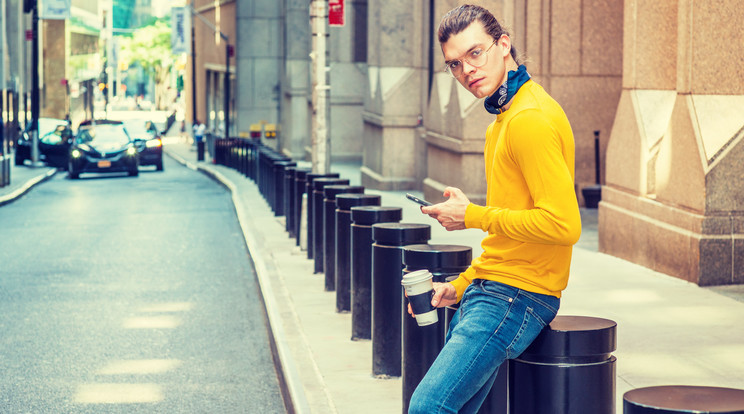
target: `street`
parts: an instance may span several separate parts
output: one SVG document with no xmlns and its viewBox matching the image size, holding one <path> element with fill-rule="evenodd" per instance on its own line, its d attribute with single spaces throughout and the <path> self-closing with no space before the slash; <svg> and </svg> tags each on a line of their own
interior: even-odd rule
<svg viewBox="0 0 744 414">
<path fill-rule="evenodd" d="M 138 177 L 86 175 L 71 181 L 64 170 L 17 201 L 0 207 L 0 413 L 120 413 L 138 412 L 185 413 L 285 413 L 269 342 L 265 313 L 250 260 L 228 191 L 208 178 L 165 157 L 165 172 L 143 167 Z"/>
</svg>

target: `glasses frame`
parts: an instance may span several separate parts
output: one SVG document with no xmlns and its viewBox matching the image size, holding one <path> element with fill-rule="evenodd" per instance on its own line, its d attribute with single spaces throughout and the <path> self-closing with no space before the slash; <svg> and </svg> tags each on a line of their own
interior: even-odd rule
<svg viewBox="0 0 744 414">
<path fill-rule="evenodd" d="M 476 68 L 480 68 L 486 65 L 488 61 L 488 53 L 498 41 L 498 39 L 494 39 L 490 46 L 483 51 L 483 53 L 485 56 L 485 60 L 482 64 L 478 65 L 472 64 L 467 57 L 463 57 L 459 59 L 455 59 L 450 61 L 449 63 L 445 63 L 444 71 L 454 78 L 457 78 L 464 73 L 464 69 L 459 75 L 456 75 L 451 71 L 450 64 L 454 62 L 460 62 L 461 66 L 465 62 L 472 66 Z M 465 54 L 466 55 L 470 54 L 475 49 L 471 49 L 470 51 Z"/>
</svg>

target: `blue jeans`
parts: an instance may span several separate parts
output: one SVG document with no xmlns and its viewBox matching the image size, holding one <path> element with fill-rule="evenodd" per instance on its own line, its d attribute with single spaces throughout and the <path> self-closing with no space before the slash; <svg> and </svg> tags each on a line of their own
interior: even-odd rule
<svg viewBox="0 0 744 414">
<path fill-rule="evenodd" d="M 460 413 L 476 413 L 485 399 L 495 379 L 501 364 L 507 359 L 518 357 L 529 345 L 546 325 L 554 319 L 560 304 L 559 298 L 529 292 L 496 282 L 476 279 L 466 290 L 450 325 L 445 345 L 413 394 L 409 406 L 409 414 Z"/>
</svg>

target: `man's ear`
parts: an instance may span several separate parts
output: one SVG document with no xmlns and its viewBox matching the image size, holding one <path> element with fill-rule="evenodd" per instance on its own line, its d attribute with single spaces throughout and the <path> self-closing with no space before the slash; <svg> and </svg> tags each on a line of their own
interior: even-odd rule
<svg viewBox="0 0 744 414">
<path fill-rule="evenodd" d="M 511 52 L 511 41 L 508 35 L 504 34 L 499 39 L 497 43 L 501 47 L 502 53 L 502 57 L 507 57 Z"/>
</svg>

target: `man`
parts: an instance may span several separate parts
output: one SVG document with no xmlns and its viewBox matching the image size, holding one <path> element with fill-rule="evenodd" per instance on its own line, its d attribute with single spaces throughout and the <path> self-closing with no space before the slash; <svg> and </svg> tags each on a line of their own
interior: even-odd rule
<svg viewBox="0 0 744 414">
<path fill-rule="evenodd" d="M 196 119 L 193 126 L 194 142 L 196 145 L 203 140 L 205 132 L 206 132 L 206 126 L 197 119 Z"/>
<path fill-rule="evenodd" d="M 436 219 L 448 230 L 479 228 L 488 233 L 482 243 L 484 252 L 455 281 L 436 284 L 432 304 L 439 307 L 460 303 L 451 325 L 446 344 L 413 395 L 409 407 L 409 413 L 476 413 L 483 402 L 504 359 L 517 357 L 555 316 L 559 307 L 561 292 L 567 285 L 572 248 L 580 236 L 581 224 L 574 188 L 574 140 L 570 125 L 561 107 L 537 84 L 530 79 L 525 67 L 517 65 L 517 55 L 510 38 L 491 13 L 479 6 L 465 5 L 451 10 L 441 21 L 438 34 L 447 70 L 461 85 L 478 98 L 485 98 L 485 108 L 497 117 L 486 131 L 485 156 L 487 187 L 486 206 L 473 205 L 460 189 L 449 187 L 443 192 L 448 201 L 428 207 L 422 207 L 422 212 Z"/>
</svg>

